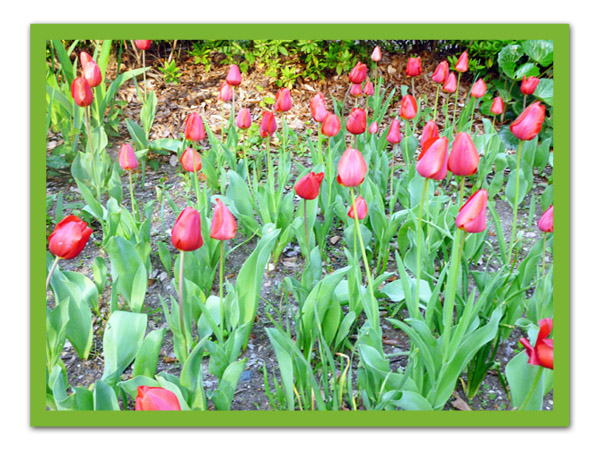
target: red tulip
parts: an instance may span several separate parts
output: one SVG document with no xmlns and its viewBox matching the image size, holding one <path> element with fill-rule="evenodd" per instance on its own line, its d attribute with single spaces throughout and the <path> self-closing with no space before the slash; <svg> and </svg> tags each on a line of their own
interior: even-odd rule
<svg viewBox="0 0 600 450">
<path fill-rule="evenodd" d="M 248 108 L 241 108 L 237 116 L 236 121 L 237 126 L 241 129 L 247 129 L 251 126 L 252 122 L 251 116 L 250 112 Z"/>
<path fill-rule="evenodd" d="M 346 127 L 347 131 L 351 133 L 356 135 L 364 133 L 366 129 L 366 113 L 363 109 L 359 108 L 353 108 L 350 113 L 350 114 L 346 123 Z"/>
<path fill-rule="evenodd" d="M 365 83 L 363 90 L 363 94 L 368 96 L 372 96 L 374 93 L 374 87 L 372 82 L 368 79 L 367 80 Z"/>
<path fill-rule="evenodd" d="M 416 117 L 417 113 L 417 103 L 415 98 L 411 95 L 405 95 L 401 101 L 401 118 L 406 120 L 410 120 Z"/>
<path fill-rule="evenodd" d="M 273 112 L 269 111 L 264 111 L 262 114 L 262 121 L 260 127 L 260 135 L 264 138 L 269 137 L 273 135 L 277 129 L 277 123 Z"/>
<path fill-rule="evenodd" d="M 217 199 L 216 202 L 213 218 L 211 225 L 210 237 L 217 240 L 229 240 L 234 238 L 237 230 L 237 224 L 234 217 L 227 207 L 221 200 Z"/>
<path fill-rule="evenodd" d="M 122 169 L 127 170 L 133 170 L 137 168 L 139 164 L 134 151 L 130 144 L 125 143 L 120 147 L 119 158 L 119 163 Z"/>
<path fill-rule="evenodd" d="M 369 133 L 372 134 L 376 134 L 378 130 L 378 124 L 375 120 L 370 126 L 369 129 Z"/>
<path fill-rule="evenodd" d="M 357 84 L 361 84 L 365 79 L 367 75 L 367 68 L 366 64 L 359 62 L 358 61 L 354 68 L 350 71 L 349 75 L 349 79 L 351 83 Z"/>
<path fill-rule="evenodd" d="M 468 66 L 468 58 L 467 51 L 464 51 L 460 56 L 455 66 L 455 70 L 459 72 L 464 72 L 468 71 L 469 67 Z"/>
<path fill-rule="evenodd" d="M 362 85 L 360 84 L 353 84 L 351 85 L 350 94 L 356 97 L 358 97 L 362 95 Z"/>
<path fill-rule="evenodd" d="M 540 81 L 540 79 L 533 76 L 532 76 L 528 78 L 524 75 L 521 85 L 520 89 L 523 94 L 526 95 L 530 95 L 534 93 Z"/>
<path fill-rule="evenodd" d="M 185 125 L 185 131 L 184 133 L 185 139 L 193 141 L 199 141 L 205 139 L 205 132 L 203 120 L 199 114 L 194 112 L 189 115 L 186 120 Z"/>
<path fill-rule="evenodd" d="M 232 86 L 238 86 L 241 82 L 241 74 L 238 66 L 234 64 L 231 64 L 226 79 L 227 83 Z"/>
<path fill-rule="evenodd" d="M 185 150 L 180 159 L 180 161 L 184 169 L 189 172 L 200 172 L 202 165 L 202 160 L 200 155 L 195 149 L 190 147 Z"/>
<path fill-rule="evenodd" d="M 355 200 L 356 208 L 358 215 L 358 220 L 362 220 L 367 216 L 368 212 L 368 207 L 366 202 L 362 196 L 358 196 Z M 348 215 L 350 218 L 355 219 L 354 207 L 350 205 L 350 209 Z"/>
<path fill-rule="evenodd" d="M 319 92 L 311 99 L 310 104 L 311 113 L 313 118 L 316 122 L 321 123 L 325 119 L 328 114 L 325 101 L 324 96 Z"/>
<path fill-rule="evenodd" d="M 436 140 L 439 138 L 439 130 L 437 125 L 434 120 L 429 120 L 426 124 L 423 130 L 420 141 L 421 147 L 425 150 Z"/>
<path fill-rule="evenodd" d="M 98 65 L 95 61 L 91 60 L 85 64 L 82 68 L 83 77 L 87 80 L 91 88 L 93 88 L 101 84 L 102 80 L 102 75 L 100 69 Z"/>
<path fill-rule="evenodd" d="M 481 189 L 473 194 L 460 209 L 455 222 L 458 228 L 470 233 L 478 233 L 484 231 L 487 225 L 486 220 L 486 211 L 488 196 L 486 189 Z"/>
<path fill-rule="evenodd" d="M 538 227 L 541 231 L 546 232 L 553 232 L 553 206 L 550 206 L 543 214 L 540 218 L 538 222 Z"/>
<path fill-rule="evenodd" d="M 529 358 L 528 363 L 531 365 L 538 365 L 549 369 L 553 369 L 553 339 L 547 339 L 553 328 L 553 322 L 551 318 L 546 318 L 538 321 L 539 329 L 535 347 L 532 346 L 527 338 L 523 337 L 519 341 L 524 347 Z"/>
<path fill-rule="evenodd" d="M 448 161 L 448 168 L 454 175 L 461 176 L 468 176 L 476 173 L 480 159 L 478 152 L 469 134 L 464 132 L 458 132 L 452 144 L 452 147 Z"/>
<path fill-rule="evenodd" d="M 527 107 L 510 126 L 511 131 L 519 140 L 531 140 L 541 131 L 542 125 L 545 118 L 545 106 L 536 101 Z"/>
<path fill-rule="evenodd" d="M 179 401 L 176 395 L 171 391 L 160 387 L 138 386 L 135 408 L 136 411 L 180 411 L 181 409 Z"/>
<path fill-rule="evenodd" d="M 180 214 L 173 227 L 171 234 L 171 240 L 174 247 L 182 251 L 193 251 L 199 248 L 203 245 L 203 241 L 201 229 L 201 222 L 200 215 L 197 210 L 191 207 L 186 207 Z"/>
<path fill-rule="evenodd" d="M 341 129 L 341 122 L 338 116 L 332 113 L 328 113 L 325 119 L 322 121 L 321 132 L 328 137 L 332 137 L 337 135 Z"/>
<path fill-rule="evenodd" d="M 457 82 L 455 74 L 453 72 L 448 75 L 448 76 L 446 80 L 443 85 L 442 90 L 447 93 L 453 93 L 456 91 L 457 87 Z"/>
<path fill-rule="evenodd" d="M 416 164 L 416 170 L 421 176 L 439 181 L 445 178 L 447 174 L 448 148 L 448 140 L 445 136 L 437 139 L 429 145 L 427 149 L 423 148 Z"/>
<path fill-rule="evenodd" d="M 225 102 L 229 102 L 232 100 L 233 92 L 231 86 L 225 81 L 224 80 L 221 84 L 219 91 L 218 98 L 221 101 Z"/>
<path fill-rule="evenodd" d="M 338 172 L 337 181 L 342 185 L 348 187 L 352 187 L 360 185 L 363 182 L 367 172 L 367 165 L 362 155 L 358 150 L 348 147 L 340 159 L 338 165 Z"/>
<path fill-rule="evenodd" d="M 49 251 L 56 256 L 63 259 L 72 259 L 79 255 L 87 243 L 92 232 L 92 229 L 88 227 L 87 223 L 73 215 L 69 215 L 59 222 L 49 237 Z"/>
<path fill-rule="evenodd" d="M 82 68 L 86 66 L 89 62 L 93 61 L 93 59 L 87 52 L 83 51 L 81 51 L 80 56 L 80 63 Z"/>
<path fill-rule="evenodd" d="M 79 77 L 74 79 L 71 88 L 71 93 L 74 100 L 77 105 L 81 107 L 86 107 L 92 104 L 93 100 L 93 94 L 90 86 L 87 80 L 83 77 Z"/>
<path fill-rule="evenodd" d="M 137 48 L 141 50 L 145 51 L 149 49 L 151 44 L 151 40 L 135 40 L 134 42 Z"/>
<path fill-rule="evenodd" d="M 487 86 L 483 79 L 480 78 L 473 86 L 471 90 L 471 96 L 476 98 L 480 98 L 484 96 L 487 91 Z"/>
<path fill-rule="evenodd" d="M 432 76 L 432 80 L 437 83 L 444 83 L 446 80 L 448 76 L 449 70 L 449 66 L 447 61 L 442 61 L 444 62 L 439 63 L 434 72 Z"/>
<path fill-rule="evenodd" d="M 380 61 L 382 56 L 381 51 L 379 46 L 376 46 L 373 51 L 371 55 L 371 57 L 372 61 L 377 62 L 379 62 Z"/>
<path fill-rule="evenodd" d="M 319 193 L 321 183 L 324 177 L 324 172 L 318 173 L 311 172 L 299 179 L 294 188 L 298 196 L 304 199 L 309 200 L 315 199 Z"/>
<path fill-rule="evenodd" d="M 415 58 L 411 56 L 408 60 L 406 70 L 406 75 L 410 77 L 413 77 L 418 76 L 422 74 L 422 70 L 420 57 Z"/>
<path fill-rule="evenodd" d="M 289 89 L 285 88 L 281 88 L 276 95 L 275 110 L 279 112 L 284 112 L 289 111 L 292 107 L 292 101 Z"/>
<path fill-rule="evenodd" d="M 402 136 L 400 130 L 400 123 L 398 119 L 394 118 L 390 126 L 387 137 L 386 136 L 387 141 L 391 144 L 396 144 L 401 142 Z"/>
<path fill-rule="evenodd" d="M 493 100 L 491 108 L 491 112 L 496 115 L 502 114 L 502 113 L 504 109 L 504 103 L 501 97 L 497 97 Z"/>
</svg>

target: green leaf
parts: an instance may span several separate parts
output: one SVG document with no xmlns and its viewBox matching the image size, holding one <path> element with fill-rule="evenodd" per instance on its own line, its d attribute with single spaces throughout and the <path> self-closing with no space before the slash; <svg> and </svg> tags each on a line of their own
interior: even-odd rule
<svg viewBox="0 0 600 450">
<path fill-rule="evenodd" d="M 69 320 L 69 307 L 70 299 L 68 298 L 59 303 L 53 310 L 47 312 L 46 319 L 46 339 L 48 367 L 54 367 L 59 359 L 65 344 L 67 333 L 67 327 Z"/>
<path fill-rule="evenodd" d="M 422 396 L 416 392 L 406 390 L 402 391 L 402 396 L 400 400 L 394 402 L 394 404 L 404 410 L 415 411 L 424 411 L 433 410 L 431 404 Z"/>
<path fill-rule="evenodd" d="M 111 197 L 115 198 L 120 205 L 123 195 L 123 189 L 121 179 L 119 175 L 118 164 L 116 161 L 113 166 L 113 170 L 112 171 L 111 176 L 108 182 L 108 191 Z"/>
<path fill-rule="evenodd" d="M 523 42 L 523 49 L 526 54 L 535 61 L 545 67 L 549 65 L 553 62 L 553 40 L 528 40 Z"/>
<path fill-rule="evenodd" d="M 514 79 L 515 77 L 515 70 L 517 61 L 523 56 L 523 51 L 522 47 L 518 44 L 511 44 L 502 48 L 498 54 L 498 65 L 502 70 L 509 78 Z"/>
<path fill-rule="evenodd" d="M 154 330 L 146 336 L 136 356 L 133 368 L 133 377 L 140 375 L 151 377 L 155 377 L 159 354 L 166 330 L 166 328 L 162 328 L 157 330 Z"/>
<path fill-rule="evenodd" d="M 169 249 L 163 240 L 158 243 L 158 251 L 160 259 L 166 271 L 169 276 L 171 274 L 172 262 L 171 255 Z"/>
<path fill-rule="evenodd" d="M 540 81 L 533 95 L 537 98 L 545 103 L 550 106 L 553 106 L 553 101 L 554 97 L 553 90 L 553 79 L 548 79 L 544 78 L 540 80 Z"/>
<path fill-rule="evenodd" d="M 93 394 L 93 398 L 94 410 L 97 411 L 101 410 L 114 411 L 120 410 L 116 395 L 112 387 L 102 380 L 98 380 L 95 384 Z"/>
<path fill-rule="evenodd" d="M 147 95 L 145 101 L 143 105 L 140 113 L 140 117 L 146 136 L 148 136 L 150 132 L 155 116 L 157 104 L 157 99 L 156 95 L 154 91 L 150 91 Z"/>
<path fill-rule="evenodd" d="M 227 367 L 219 383 L 218 388 L 212 395 L 211 399 L 215 405 L 217 410 L 229 410 L 241 375 L 244 369 L 247 360 L 244 358 L 243 360 L 232 363 Z"/>
<path fill-rule="evenodd" d="M 518 66 L 520 67 L 516 70 L 514 78 L 517 80 L 522 80 L 524 76 L 530 77 L 533 76 L 537 77 L 540 73 L 539 69 L 534 63 L 528 62 Z"/>
<path fill-rule="evenodd" d="M 131 137 L 135 144 L 136 150 L 140 151 L 141 150 L 148 149 L 149 145 L 146 135 L 143 128 L 141 127 L 135 122 L 128 118 L 126 118 L 126 122 L 127 128 Z"/>
<path fill-rule="evenodd" d="M 551 386 L 553 374 L 551 370 L 528 364 L 528 357 L 525 351 L 522 351 L 509 362 L 506 367 L 506 377 L 510 387 L 512 403 L 514 407 L 524 410 L 541 410 L 543 405 L 544 389 L 544 385 L 547 384 Z M 540 370 L 542 370 L 542 375 L 534 387 L 534 383 Z M 523 404 L 530 392 L 533 392 L 526 405 Z M 549 380 L 545 379 L 549 376 Z"/>
<path fill-rule="evenodd" d="M 118 291 L 127 301 L 132 309 L 135 307 L 141 309 L 147 286 L 147 274 L 143 263 L 133 244 L 120 236 L 114 236 L 107 243 L 106 248 L 111 264 L 111 275 L 113 280 L 118 280 L 116 284 Z"/>
</svg>

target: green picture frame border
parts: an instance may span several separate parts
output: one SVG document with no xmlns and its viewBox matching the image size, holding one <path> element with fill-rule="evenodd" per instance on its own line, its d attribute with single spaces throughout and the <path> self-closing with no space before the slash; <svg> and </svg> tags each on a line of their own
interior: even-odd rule
<svg viewBox="0 0 600 450">
<path fill-rule="evenodd" d="M 568 24 L 454 24 L 30 24 L 30 296 L 30 426 L 35 427 L 440 427 L 567 427 L 570 423 L 570 357 L 569 348 L 570 326 L 570 106 L 570 29 Z M 46 191 L 45 81 L 46 41 L 52 39 L 135 39 L 140 37 L 156 40 L 171 39 L 425 39 L 550 39 L 554 41 L 554 197 L 555 218 L 554 243 L 554 340 L 556 344 L 554 356 L 554 391 L 552 411 L 338 411 L 324 412 L 250 411 L 186 411 L 177 413 L 157 411 L 47 411 L 45 385 L 45 286 L 46 254 L 45 205 Z"/>
</svg>

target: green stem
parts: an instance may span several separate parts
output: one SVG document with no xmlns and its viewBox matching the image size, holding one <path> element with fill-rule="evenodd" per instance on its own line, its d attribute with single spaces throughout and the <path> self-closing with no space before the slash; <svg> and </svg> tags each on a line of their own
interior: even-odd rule
<svg viewBox="0 0 600 450">
<path fill-rule="evenodd" d="M 393 188 L 394 176 L 395 154 L 396 150 L 396 144 L 393 144 L 392 147 L 391 169 L 390 176 L 390 203 L 389 207 L 390 211 L 390 217 L 393 212 L 393 209 L 395 205 L 394 198 Z"/>
<path fill-rule="evenodd" d="M 453 247 L 452 251 L 450 271 L 448 277 L 448 281 L 446 289 L 446 293 L 443 306 L 443 342 L 442 351 L 444 364 L 448 359 L 448 346 L 449 346 L 456 291 L 461 263 L 462 253 L 466 236 L 463 230 L 457 229 L 455 234 Z"/>
<path fill-rule="evenodd" d="M 307 252 L 306 255 L 306 259 L 309 266 L 310 263 L 310 254 L 309 233 L 308 227 L 307 208 L 307 201 L 308 200 L 304 199 L 304 219 L 305 239 Z"/>
<path fill-rule="evenodd" d="M 463 205 L 463 197 L 465 181 L 466 176 L 460 176 L 461 179 L 460 184 L 460 188 L 459 195 L 457 199 L 457 203 L 459 206 L 459 210 Z M 459 177 L 458 175 L 457 178 Z"/>
<path fill-rule="evenodd" d="M 235 119 L 235 88 L 236 87 L 232 86 L 232 99 L 231 116 L 231 120 L 232 124 L 234 123 Z"/>
<path fill-rule="evenodd" d="M 429 181 L 429 178 L 425 178 L 421 201 L 419 211 L 418 223 L 417 228 L 417 254 L 416 281 L 416 298 L 413 305 L 413 310 L 408 312 L 411 312 L 411 317 L 416 318 L 419 310 L 418 307 L 420 301 L 419 298 L 420 283 L 421 277 L 421 250 L 422 246 L 421 237 L 422 232 L 421 228 L 422 224 L 422 219 L 423 207 L 427 193 Z"/>
<path fill-rule="evenodd" d="M 439 94 L 440 84 L 437 84 L 436 95 L 434 106 L 433 120 L 435 121 L 437 116 L 437 110 L 438 98 Z"/>
<path fill-rule="evenodd" d="M 147 94 L 146 89 L 147 89 L 146 84 L 146 79 L 145 60 L 145 51 L 142 51 L 143 70 L 144 90 L 143 88 L 144 96 L 144 103 L 145 103 L 147 98 Z"/>
<path fill-rule="evenodd" d="M 535 391 L 540 379 L 543 372 L 543 366 L 539 366 L 537 374 L 535 379 L 529 392 L 521 406 L 520 405 L 519 410 L 523 410 L 528 403 L 531 399 L 532 396 Z"/>
<path fill-rule="evenodd" d="M 448 109 L 449 99 L 449 95 L 446 95 L 446 100 L 444 103 L 445 116 L 444 125 L 444 130 L 446 130 L 448 123 L 448 118 L 449 114 Z"/>
<path fill-rule="evenodd" d="M 331 206 L 332 187 L 334 172 L 331 150 L 331 138 L 328 138 L 328 184 L 329 182 L 328 191 L 328 200 L 327 207 L 330 208 Z"/>
<path fill-rule="evenodd" d="M 195 153 L 193 158 L 194 170 L 194 187 L 196 195 L 197 201 L 197 209 L 200 213 L 201 212 L 200 191 L 198 179 L 198 175 L 197 173 L 195 161 L 196 156 Z"/>
<path fill-rule="evenodd" d="M 225 325 L 224 323 L 225 319 L 224 308 L 223 289 L 224 255 L 224 242 L 222 239 L 220 242 L 220 260 L 219 283 L 220 307 L 220 319 L 221 339 L 224 340 Z"/>
<path fill-rule="evenodd" d="M 270 189 L 269 196 L 271 199 L 272 212 L 275 216 L 277 214 L 275 202 L 275 192 L 274 177 L 272 163 L 270 153 L 270 138 L 267 138 L 266 146 L 266 150 L 268 161 L 268 182 Z"/>
<path fill-rule="evenodd" d="M 404 160 L 405 158 L 405 165 L 407 169 L 410 165 L 410 157 L 408 153 L 408 143 L 409 131 L 412 135 L 412 132 L 410 132 L 410 128 L 409 123 L 407 119 L 405 119 L 405 134 L 404 138 L 406 143 L 404 147 L 405 149 Z"/>
<path fill-rule="evenodd" d="M 57 255 L 52 265 L 47 278 L 46 285 L 46 291 L 47 291 L 53 274 L 58 264 L 60 258 Z"/>
<path fill-rule="evenodd" d="M 180 322 L 185 351 L 187 352 L 188 349 L 187 344 L 185 325 L 184 310 L 183 279 L 184 281 L 184 257 L 185 253 L 182 249 L 180 252 L 179 283 L 180 307 Z"/>
<path fill-rule="evenodd" d="M 455 121 L 457 108 L 460 83 L 460 79 L 462 72 L 459 72 L 457 82 L 456 92 L 455 96 L 455 100 L 452 125 L 453 132 L 454 132 L 456 123 Z"/>
<path fill-rule="evenodd" d="M 129 178 L 130 190 L 131 202 L 131 206 L 132 216 L 134 213 L 134 206 L 135 206 L 137 213 L 137 219 L 139 223 L 140 221 L 140 215 L 139 208 L 134 198 L 133 190 L 132 171 L 128 169 Z"/>
<path fill-rule="evenodd" d="M 519 196 L 520 165 L 521 153 L 523 141 L 521 139 L 520 141 L 517 153 L 516 179 L 515 190 L 515 196 L 513 210 L 513 221 L 511 234 L 511 238 L 509 248 L 509 262 L 511 256 L 512 258 L 514 240 L 515 236 L 517 221 L 518 204 Z"/>
<path fill-rule="evenodd" d="M 526 106 L 527 95 L 524 95 L 523 102 L 523 110 L 525 110 Z"/>
<path fill-rule="evenodd" d="M 96 156 L 93 147 L 93 143 L 91 131 L 91 127 L 89 107 L 85 107 L 85 111 L 87 128 L 89 145 L 92 159 L 92 169 L 93 173 L 92 175 L 96 190 L 98 200 L 101 204 L 101 199 L 100 184 L 98 178 L 97 168 L 96 163 Z"/>
</svg>

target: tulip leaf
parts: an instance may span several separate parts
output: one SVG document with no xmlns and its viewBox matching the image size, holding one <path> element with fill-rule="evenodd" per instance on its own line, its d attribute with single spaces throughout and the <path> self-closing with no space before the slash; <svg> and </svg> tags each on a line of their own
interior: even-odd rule
<svg viewBox="0 0 600 450">
<path fill-rule="evenodd" d="M 541 410 L 543 405 L 543 398 L 552 385 L 553 374 L 552 370 L 542 368 L 541 366 L 531 365 L 528 362 L 528 356 L 524 350 L 507 363 L 505 372 L 510 388 L 512 402 L 513 406 L 522 410 Z M 542 371 L 541 377 L 537 380 L 537 384 L 534 387 L 534 383 L 540 370 Z M 528 395 L 532 392 L 527 404 L 523 405 Z"/>
<path fill-rule="evenodd" d="M 95 284 L 88 278 L 82 274 L 77 272 L 67 271 L 60 271 L 66 278 L 77 286 L 79 290 L 79 298 L 85 301 L 89 307 L 94 309 L 94 310 L 98 309 L 98 298 L 99 294 Z"/>
<path fill-rule="evenodd" d="M 133 368 L 133 377 L 140 375 L 151 377 L 155 376 L 160 351 L 166 330 L 166 328 L 161 328 L 150 332 L 145 338 L 136 356 Z"/>
<path fill-rule="evenodd" d="M 109 179 L 107 188 L 111 198 L 115 198 L 120 205 L 123 195 L 123 189 L 121 179 L 119 175 L 118 164 L 116 161 L 113 166 L 113 170 L 112 170 L 110 179 Z"/>
<path fill-rule="evenodd" d="M 545 212 L 549 207 L 549 206 L 553 204 L 553 184 L 550 184 L 544 191 L 544 192 L 541 197 L 540 202 L 541 209 Z"/>
<path fill-rule="evenodd" d="M 431 404 L 422 396 L 419 393 L 407 390 L 403 390 L 402 392 L 402 396 L 399 401 L 394 402 L 394 404 L 404 410 L 413 411 L 422 411 L 433 410 Z"/>
<path fill-rule="evenodd" d="M 154 120 L 156 111 L 157 103 L 157 99 L 155 91 L 151 91 L 147 94 L 140 113 L 140 117 L 146 136 L 148 136 Z"/>
<path fill-rule="evenodd" d="M 172 261 L 171 255 L 169 250 L 167 246 L 164 241 L 159 241 L 157 247 L 158 245 L 158 251 L 159 257 L 168 275 L 171 275 Z"/>
<path fill-rule="evenodd" d="M 146 135 L 143 128 L 141 127 L 135 122 L 128 118 L 126 118 L 126 122 L 127 128 L 131 137 L 134 142 L 136 149 L 139 151 L 146 149 L 148 149 L 149 145 Z"/>
<path fill-rule="evenodd" d="M 102 380 L 98 380 L 95 384 L 93 394 L 93 400 L 94 410 L 97 411 L 101 410 L 114 411 L 120 410 L 115 392 L 112 387 Z"/>
<path fill-rule="evenodd" d="M 149 150 L 160 153 L 167 152 L 177 153 L 181 149 L 182 141 L 170 138 L 162 138 L 154 140 L 150 143 Z"/>
<path fill-rule="evenodd" d="M 544 78 L 540 80 L 540 81 L 533 95 L 537 98 L 545 103 L 550 106 L 553 106 L 554 93 L 553 86 L 553 79 L 548 79 Z"/>
<path fill-rule="evenodd" d="M 531 184 L 528 180 L 532 177 L 530 168 L 526 167 L 525 161 L 521 161 L 521 165 L 519 173 L 519 196 L 515 205 L 516 189 L 517 172 L 516 169 L 510 172 L 506 186 L 506 200 L 513 209 L 523 201 L 530 188 Z"/>
<path fill-rule="evenodd" d="M 230 410 L 232 400 L 238 384 L 239 383 L 239 379 L 244 369 L 247 360 L 245 357 L 243 360 L 231 363 L 225 370 L 221 379 L 220 380 L 217 390 L 213 392 L 211 398 L 217 410 Z"/>
<path fill-rule="evenodd" d="M 553 61 L 553 40 L 527 40 L 522 43 L 523 49 L 526 54 L 532 59 L 537 62 L 541 65 L 545 67 L 549 66 Z"/>
<path fill-rule="evenodd" d="M 46 335 L 47 355 L 48 367 L 53 367 L 58 361 L 64 347 L 67 335 L 67 327 L 69 320 L 69 307 L 70 299 L 68 298 L 61 302 L 52 310 L 47 310 L 46 323 Z"/>
<path fill-rule="evenodd" d="M 96 257 L 92 266 L 94 281 L 99 294 L 103 292 L 106 283 L 107 277 L 107 271 L 108 271 L 106 262 L 104 258 L 100 257 Z"/>
<path fill-rule="evenodd" d="M 140 265 L 134 276 L 131 290 L 130 305 L 132 312 L 141 312 L 144 302 L 146 292 L 147 288 L 148 279 L 146 270 L 144 265 Z"/>
<path fill-rule="evenodd" d="M 507 77 L 514 79 L 515 77 L 515 70 L 517 61 L 523 56 L 523 50 L 520 44 L 510 44 L 502 48 L 498 54 L 498 64 Z"/>
<path fill-rule="evenodd" d="M 106 250 L 109 256 L 111 267 L 111 274 L 113 281 L 118 279 L 118 283 L 115 283 L 119 293 L 124 297 L 129 304 L 132 310 L 140 311 L 142 307 L 147 285 L 147 275 L 146 270 L 142 261 L 134 246 L 128 241 L 120 236 L 115 236 L 109 240 L 106 246 Z"/>
<path fill-rule="evenodd" d="M 52 392 L 54 405 L 57 410 L 74 410 L 74 397 L 67 394 L 67 377 L 64 365 L 56 364 L 51 371 L 47 382 Z"/>
<path fill-rule="evenodd" d="M 101 101 L 100 110 L 103 114 L 106 109 L 114 96 L 122 84 L 130 79 L 139 75 L 146 71 L 150 70 L 150 66 L 145 68 L 141 68 L 130 70 L 119 75 L 111 84 Z"/>
</svg>

